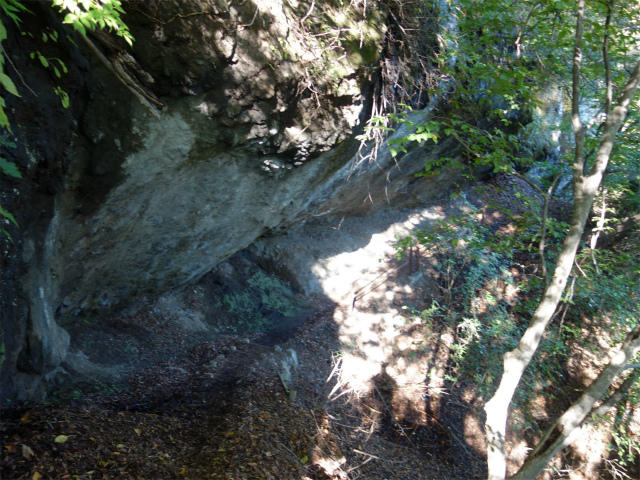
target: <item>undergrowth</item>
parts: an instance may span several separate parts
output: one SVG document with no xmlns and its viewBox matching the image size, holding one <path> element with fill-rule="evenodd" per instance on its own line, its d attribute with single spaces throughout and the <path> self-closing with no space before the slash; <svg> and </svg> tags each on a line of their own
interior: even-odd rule
<svg viewBox="0 0 640 480">
<path fill-rule="evenodd" d="M 466 213 L 435 222 L 426 228 L 415 230 L 407 237 L 398 239 L 396 247 L 399 260 L 419 248 L 437 273 L 438 294 L 433 296 L 430 308 L 409 312 L 414 319 L 433 329 L 455 333 L 455 341 L 451 346 L 449 366 L 444 376 L 451 386 L 458 384 L 472 387 L 483 402 L 491 398 L 496 390 L 503 372 L 503 355 L 517 346 L 544 288 L 544 278 L 538 274 L 539 259 L 536 252 L 540 219 L 539 202 L 526 198 L 524 212 L 512 223 L 514 233 L 510 236 L 502 236 L 482 222 L 483 214 L 464 199 L 462 203 Z M 576 348 L 595 352 L 600 359 L 608 348 L 618 344 L 637 319 L 638 311 L 639 258 L 634 249 L 596 252 L 584 247 L 577 261 L 582 271 L 575 274 L 552 323 L 546 331 L 534 358 L 523 376 L 512 403 L 511 429 L 521 432 L 528 430 L 540 435 L 547 426 L 550 410 L 562 409 L 579 393 L 567 387 L 571 382 L 568 364 Z M 633 435 L 629 419 L 630 405 L 640 397 L 640 389 L 637 381 L 615 415 L 605 421 L 611 429 L 612 441 L 608 449 L 616 451 L 618 464 L 624 467 L 634 461 L 639 450 L 638 438 Z M 547 260 L 555 259 L 567 225 L 553 219 L 548 223 Z M 493 209 L 514 216 L 512 210 L 492 204 Z M 594 334 L 584 335 L 586 323 Z M 539 408 L 539 398 L 544 398 L 543 409 Z M 607 338 L 596 332 L 606 332 Z"/>
</svg>

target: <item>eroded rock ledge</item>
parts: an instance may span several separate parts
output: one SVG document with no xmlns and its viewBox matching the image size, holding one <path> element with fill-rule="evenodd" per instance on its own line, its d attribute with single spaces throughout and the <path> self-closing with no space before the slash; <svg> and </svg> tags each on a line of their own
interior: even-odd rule
<svg viewBox="0 0 640 480">
<path fill-rule="evenodd" d="M 414 178 L 427 157 L 454 153 L 450 144 L 416 149 L 395 162 L 383 146 L 374 165 L 363 163 L 353 169 L 360 144 L 354 137 L 361 132 L 372 102 L 386 29 L 386 6 L 371 1 L 367 11 L 347 5 L 339 7 L 330 2 L 298 3 L 254 0 L 241 2 L 165 0 L 161 2 L 129 2 L 127 21 L 136 40 L 131 54 L 155 81 L 144 85 L 165 105 L 159 117 L 152 116 L 78 38 L 42 45 L 35 40 L 43 29 L 52 28 L 75 38 L 44 3 L 32 5 L 38 15 L 25 27 L 34 37 L 25 37 L 9 26 L 9 39 L 16 47 L 11 56 L 28 84 L 39 86 L 38 95 L 9 100 L 18 148 L 7 154 L 25 174 L 24 180 L 3 186 L 3 205 L 16 214 L 21 229 L 15 231 L 16 244 L 4 246 L 2 297 L 3 337 L 2 398 L 31 398 L 39 394 L 43 378 L 53 379 L 71 344 L 68 332 L 79 322 L 95 322 L 116 312 L 132 313 L 166 292 L 198 281 L 218 264 L 262 237 L 280 233 L 321 215 L 359 215 L 389 204 L 400 206 L 428 201 L 445 191 L 457 176 L 446 172 L 430 181 Z M 59 81 L 70 96 L 71 108 L 64 110 L 53 90 L 54 76 L 31 61 L 28 54 L 35 49 L 65 62 L 70 73 Z"/>
</svg>

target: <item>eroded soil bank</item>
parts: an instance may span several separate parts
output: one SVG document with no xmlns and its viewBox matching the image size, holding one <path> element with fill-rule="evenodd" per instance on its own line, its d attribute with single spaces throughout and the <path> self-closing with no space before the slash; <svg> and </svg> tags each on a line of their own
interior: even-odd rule
<svg viewBox="0 0 640 480">
<path fill-rule="evenodd" d="M 220 267 L 195 287 L 172 293 L 136 315 L 114 317 L 94 334 L 96 325 L 74 332 L 71 360 L 62 366 L 85 381 L 73 384 L 62 382 L 56 395 L 45 403 L 15 406 L 2 409 L 2 478 L 118 478 L 427 479 L 463 479 L 485 478 L 482 394 L 473 375 L 452 380 L 452 347 L 460 338 L 456 326 L 426 321 L 415 313 L 431 307 L 433 300 L 442 300 L 440 280 L 430 256 L 397 260 L 393 246 L 397 236 L 441 218 L 485 206 L 487 198 L 469 189 L 466 194 L 419 209 L 383 212 L 360 218 L 320 217 L 283 237 L 262 240 Z M 569 456 L 558 456 L 553 466 L 573 469 L 571 478 L 605 478 L 601 461 L 606 440 L 594 431 L 589 444 L 577 444 Z M 543 393 L 534 404 L 540 417 L 553 418 L 571 398 L 550 399 Z M 510 468 L 519 466 L 533 436 L 518 442 L 513 432 Z M 567 380 L 579 386 L 583 370 L 566 365 Z M 483 210 L 495 227 L 509 229 L 487 209 Z M 572 362 L 592 361 L 586 352 Z M 516 291 L 505 289 L 505 295 L 518 296 Z M 507 194 L 501 201 L 514 203 Z M 563 205 L 554 205 L 559 216 Z"/>
</svg>

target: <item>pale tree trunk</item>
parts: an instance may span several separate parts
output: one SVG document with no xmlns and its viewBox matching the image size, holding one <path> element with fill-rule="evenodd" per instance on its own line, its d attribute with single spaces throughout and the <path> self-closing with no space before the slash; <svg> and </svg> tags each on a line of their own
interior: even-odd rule
<svg viewBox="0 0 640 480">
<path fill-rule="evenodd" d="M 592 205 L 596 193 L 608 163 L 616 135 L 626 116 L 629 105 L 637 89 L 640 78 L 640 61 L 635 67 L 617 105 L 607 117 L 595 160 L 590 172 L 586 176 L 584 170 L 584 133 L 579 113 L 579 83 L 582 54 L 582 43 L 584 8 L 585 0 L 578 0 L 577 24 L 573 66 L 573 82 L 572 119 L 576 143 L 576 150 L 573 165 L 574 205 L 569 231 L 562 247 L 551 282 L 547 287 L 527 329 L 516 348 L 504 355 L 504 370 L 498 390 L 485 407 L 487 416 L 485 426 L 487 442 L 488 480 L 504 480 L 506 476 L 505 436 L 509 405 L 523 373 L 530 362 L 538 346 L 542 336 L 558 305 L 570 274 Z"/>
<path fill-rule="evenodd" d="M 594 381 L 560 418 L 555 421 L 545 433 L 537 446 L 530 454 L 524 464 L 510 480 L 534 480 L 542 471 L 556 453 L 572 443 L 583 431 L 582 425 L 588 415 L 592 412 L 594 405 L 605 393 L 613 381 L 640 350 L 640 324 L 638 324 L 627 336 L 621 348 L 611 355 L 609 363 Z M 606 405 L 611 408 L 615 405 Z"/>
</svg>

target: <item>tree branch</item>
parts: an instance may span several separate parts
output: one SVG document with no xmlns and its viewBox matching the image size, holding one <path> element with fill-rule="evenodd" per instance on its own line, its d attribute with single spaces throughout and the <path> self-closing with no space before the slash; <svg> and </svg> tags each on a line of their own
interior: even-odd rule
<svg viewBox="0 0 640 480">
<path fill-rule="evenodd" d="M 127 73 L 118 58 L 112 63 L 86 35 L 78 32 L 80 36 L 90 49 L 115 76 L 131 91 L 153 116 L 160 118 L 159 110 L 155 107 L 162 108 L 164 105 L 152 95 L 145 91 L 138 81 L 134 79 Z"/>
<path fill-rule="evenodd" d="M 578 0 L 577 19 L 575 39 L 573 59 L 572 78 L 572 122 L 576 144 L 574 156 L 574 186 L 582 176 L 584 167 L 584 141 L 585 135 L 583 125 L 580 116 L 580 80 L 582 57 L 582 50 L 583 28 L 585 4 L 585 0 Z"/>
<path fill-rule="evenodd" d="M 584 133 L 579 113 L 579 94 L 580 68 L 582 56 L 582 40 L 585 0 L 578 0 L 576 38 L 574 53 L 573 73 L 572 121 L 574 126 L 576 142 L 576 152 L 574 160 L 574 206 L 569 230 L 558 258 L 552 280 L 546 288 L 528 327 L 516 348 L 504 355 L 504 372 L 496 393 L 485 406 L 487 416 L 485 427 L 487 442 L 488 480 L 504 480 L 506 473 L 505 439 L 508 410 L 515 391 L 524 371 L 529 364 L 556 309 L 566 286 L 594 199 L 610 157 L 617 131 L 626 116 L 628 107 L 637 89 L 640 78 L 640 61 L 632 73 L 619 101 L 607 120 L 594 164 L 588 177 L 583 176 Z M 545 441 L 543 446 L 556 445 L 556 440 L 563 437 L 562 432 L 563 424 L 559 424 Z M 537 462 L 530 471 L 539 473 L 546 465 L 546 462 Z M 536 478 L 532 476 L 522 476 L 518 478 Z"/>
<path fill-rule="evenodd" d="M 543 216 L 541 222 L 541 236 L 538 251 L 540 257 L 541 267 L 546 287 L 549 283 L 548 272 L 544 253 L 545 247 L 547 226 L 548 210 L 549 204 L 553 189 L 562 174 L 559 173 L 555 178 L 549 188 L 544 198 Z"/>
<path fill-rule="evenodd" d="M 605 65 L 606 98 L 605 103 L 605 111 L 607 118 L 610 113 L 613 100 L 613 89 L 611 77 L 611 68 L 609 58 L 608 45 L 610 33 L 610 27 L 613 9 L 615 4 L 615 0 L 610 0 L 607 5 L 607 15 L 605 25 L 605 32 L 602 49 L 603 53 L 603 61 Z"/>
<path fill-rule="evenodd" d="M 627 335 L 621 347 L 610 355 L 610 361 L 594 381 L 560 418 L 553 423 L 545 433 L 536 448 L 532 451 L 524 464 L 510 480 L 534 480 L 555 454 L 559 451 L 572 443 L 586 427 L 583 423 L 590 413 L 601 415 L 608 412 L 622 397 L 624 393 L 621 388 L 604 402 L 600 407 L 594 410 L 594 405 L 604 394 L 616 377 L 624 370 L 625 366 L 640 350 L 640 322 Z M 629 388 L 633 380 L 623 383 L 623 387 Z"/>
<path fill-rule="evenodd" d="M 542 195 L 544 195 L 544 191 L 534 182 L 532 181 L 524 175 L 522 175 L 512 170 L 511 174 L 524 181 Z"/>
<path fill-rule="evenodd" d="M 520 58 L 521 54 L 520 47 L 520 42 L 522 38 L 524 31 L 528 23 L 531 18 L 534 11 L 538 6 L 540 2 L 538 2 L 533 4 L 533 5 L 529 11 L 525 20 L 523 24 L 519 28 L 518 34 L 514 44 L 516 47 L 517 54 L 517 58 Z"/>
<path fill-rule="evenodd" d="M 561 175 L 560 173 L 556 176 L 546 193 L 536 184 L 525 176 L 521 175 L 512 170 L 511 174 L 523 180 L 531 186 L 542 195 L 544 199 L 543 216 L 541 222 L 541 237 L 538 248 L 545 285 L 549 285 L 548 273 L 544 254 L 546 238 L 546 232 L 548 213 L 548 208 L 552 192 Z"/>
</svg>

